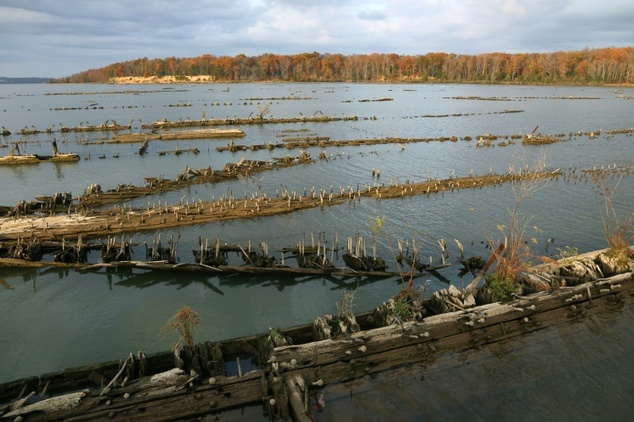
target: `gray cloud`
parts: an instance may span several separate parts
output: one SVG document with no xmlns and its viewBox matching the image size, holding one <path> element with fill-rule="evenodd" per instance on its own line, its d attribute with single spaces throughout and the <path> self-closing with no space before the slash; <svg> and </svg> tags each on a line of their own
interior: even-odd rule
<svg viewBox="0 0 634 422">
<path fill-rule="evenodd" d="M 542 0 L 422 0 L 363 1 L 315 0 L 240 0 L 228 2 L 224 0 L 112 0 L 105 2 L 82 0 L 55 0 L 41 1 L 3 0 L 0 6 L 0 76 L 64 76 L 117 62 L 141 58 L 197 56 L 203 54 L 224 55 L 276 53 L 291 54 L 316 51 L 323 53 L 363 54 L 377 52 L 416 55 L 436 51 L 464 54 L 476 54 L 497 51 L 510 52 L 540 52 L 634 45 L 634 3 L 626 0 L 564 0 L 560 1 Z"/>
<path fill-rule="evenodd" d="M 384 13 L 378 10 L 371 10 L 369 11 L 363 10 L 358 13 L 358 17 L 363 20 L 375 21 L 387 19 L 387 15 Z"/>
</svg>

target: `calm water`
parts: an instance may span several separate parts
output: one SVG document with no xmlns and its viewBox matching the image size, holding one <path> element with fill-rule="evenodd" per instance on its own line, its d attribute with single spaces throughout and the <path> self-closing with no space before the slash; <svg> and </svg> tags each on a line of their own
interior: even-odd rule
<svg viewBox="0 0 634 422">
<path fill-rule="evenodd" d="M 626 364 L 632 351 L 631 340 L 634 330 L 631 323 L 633 317 L 631 301 L 577 322 L 568 322 L 510 340 L 470 350 L 445 354 L 428 362 L 401 368 L 373 377 L 327 387 L 324 391 L 326 407 L 316 420 L 340 421 L 359 420 L 382 421 L 556 421 L 623 421 L 632 419 L 629 399 L 634 391 L 634 366 Z"/>
<path fill-rule="evenodd" d="M 575 169 L 613 165 L 623 167 L 634 166 L 634 137 L 626 135 L 607 136 L 604 131 L 634 127 L 634 89 L 449 85 L 249 84 L 232 85 L 227 93 L 224 85 L 125 86 L 109 85 L 0 85 L 0 123 L 15 134 L 0 139 L 5 147 L 18 140 L 29 141 L 20 147 L 28 153 L 50 154 L 50 140 L 57 139 L 61 152 L 78 152 L 83 160 L 72 164 L 0 167 L 0 206 L 64 191 L 79 195 L 93 182 L 108 190 L 126 182 L 142 186 L 144 176 L 173 178 L 185 168 L 219 167 L 242 158 L 266 160 L 287 154 L 298 155 L 298 150 L 217 153 L 214 149 L 229 140 L 154 141 L 145 157 L 138 157 L 138 144 L 125 145 L 97 143 L 114 135 L 105 133 L 18 135 L 21 127 L 53 128 L 114 120 L 123 125 L 132 121 L 132 132 L 140 131 L 141 122 L 255 115 L 268 103 L 272 117 L 322 114 L 360 116 L 356 122 L 248 126 L 240 127 L 247 135 L 236 143 L 255 144 L 280 141 L 283 136 L 327 136 L 333 139 L 463 136 L 525 134 L 539 125 L 538 132 L 552 134 L 603 130 L 595 140 L 584 136 L 565 142 L 538 147 L 523 147 L 520 142 L 506 147 L 476 148 L 474 141 L 407 144 L 402 152 L 397 144 L 327 149 L 330 159 L 227 183 L 194 186 L 189 189 L 131 201 L 131 205 L 217 198 L 229 192 L 237 197 L 263 190 L 270 196 L 284 187 L 301 193 L 305 189 L 372 185 L 502 171 L 545 157 L 548 168 Z M 303 279 L 238 276 L 198 276 L 102 270 L 88 274 L 75 271 L 4 269 L 0 269 L 0 336 L 4 339 L 0 354 L 0 382 L 77 365 L 121 358 L 142 348 L 147 352 L 166 350 L 176 339 L 161 337 L 160 328 L 184 304 L 199 312 L 202 320 L 196 338 L 217 340 L 310 321 L 317 316 L 336 311 L 336 303 L 345 288 L 356 288 L 356 310 L 370 310 L 398 291 L 401 280 L 341 280 L 317 277 Z M 322 232 L 331 243 L 336 232 L 340 239 L 356 234 L 371 238 L 371 219 L 384 218 L 384 228 L 379 237 L 379 253 L 389 257 L 397 239 L 415 239 L 424 256 L 439 260 L 438 238 L 446 239 L 452 259 L 459 253 L 452 239 L 460 239 L 468 254 L 487 254 L 483 242 L 488 235 L 497 236 L 497 224 L 508 224 L 508 210 L 514 203 L 511 185 L 389 201 L 364 200 L 360 203 L 262 219 L 220 223 L 177 229 L 163 233 L 163 239 L 180 236 L 179 255 L 181 262 L 191 261 L 198 237 L 239 243 L 269 241 L 271 252 Z M 531 218 L 527 234 L 536 241 L 535 253 L 548 256 L 569 245 L 584 251 L 605 247 L 600 216 L 601 199 L 593 182 L 554 180 L 523 203 L 522 211 Z M 596 383 L 605 375 L 593 366 L 596 357 L 588 356 L 582 380 L 590 391 L 612 389 L 613 395 L 632 388 L 631 381 L 617 376 L 612 384 Z M 633 212 L 634 183 L 630 175 L 621 180 L 614 207 L 619 214 Z M 469 282 L 458 277 L 458 268 L 443 269 L 444 280 L 429 278 L 428 291 Z M 569 342 L 537 333 L 545 354 L 555 354 Z M 156 151 L 197 146 L 200 155 L 159 156 Z M 608 325 L 582 344 L 615 342 Z M 144 257 L 143 240 L 151 243 L 155 233 L 135 234 L 135 258 Z M 553 389 L 564 388 L 570 380 L 557 374 L 540 376 Z M 516 363 L 513 352 L 497 366 L 511 370 Z M 634 351 L 634 341 L 619 337 L 618 346 Z M 456 368 L 461 383 L 476 377 Z M 381 169 L 381 181 L 372 178 L 371 169 Z M 491 392 L 510 382 L 502 377 Z M 613 358 L 628 364 L 625 352 Z M 306 151 L 316 158 L 322 150 L 316 148 Z M 556 240 L 546 251 L 547 238 Z M 394 101 L 371 101 L 388 96 Z M 629 311 L 622 318 L 633 322 Z M 590 353 L 603 353 L 588 346 Z M 0 148 L 3 156 L 10 148 Z M 479 365 L 490 365 L 486 358 Z"/>
</svg>

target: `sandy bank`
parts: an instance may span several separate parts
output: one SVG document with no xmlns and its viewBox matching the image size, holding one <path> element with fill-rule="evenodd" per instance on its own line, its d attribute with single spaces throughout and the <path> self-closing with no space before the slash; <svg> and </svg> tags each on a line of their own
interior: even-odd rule
<svg viewBox="0 0 634 422">
<path fill-rule="evenodd" d="M 167 76 L 159 77 L 155 76 L 147 77 L 117 77 L 109 79 L 109 83 L 116 84 L 172 84 L 183 83 L 187 84 L 194 83 L 215 83 L 214 77 L 210 75 L 199 75 L 195 76 Z"/>
</svg>

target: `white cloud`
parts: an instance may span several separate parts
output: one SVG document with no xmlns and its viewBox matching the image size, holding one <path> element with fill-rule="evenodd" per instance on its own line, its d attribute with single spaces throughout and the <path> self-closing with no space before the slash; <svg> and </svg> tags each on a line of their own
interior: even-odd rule
<svg viewBox="0 0 634 422">
<path fill-rule="evenodd" d="M 524 15 L 526 12 L 524 6 L 518 3 L 518 0 L 504 0 L 502 10 L 506 13 L 508 13 L 518 15 Z"/>
</svg>

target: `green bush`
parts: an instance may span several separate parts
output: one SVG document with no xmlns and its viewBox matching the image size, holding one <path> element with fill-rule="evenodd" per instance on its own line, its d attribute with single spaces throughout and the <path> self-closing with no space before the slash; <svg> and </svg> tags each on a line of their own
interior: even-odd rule
<svg viewBox="0 0 634 422">
<path fill-rule="evenodd" d="M 578 248 L 573 246 L 567 246 L 563 249 L 559 248 L 557 248 L 558 252 L 558 257 L 565 260 L 569 258 L 571 258 L 575 257 L 579 255 Z"/>
<path fill-rule="evenodd" d="M 517 292 L 518 288 L 517 283 L 516 285 L 515 280 L 510 277 L 500 277 L 496 271 L 486 277 L 486 286 L 491 294 L 498 297 L 502 300 L 506 300 L 511 299 L 513 294 Z"/>
</svg>

